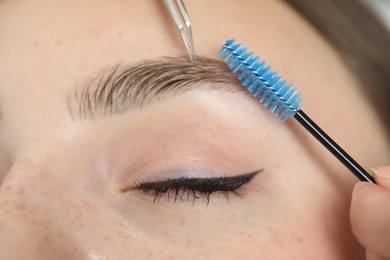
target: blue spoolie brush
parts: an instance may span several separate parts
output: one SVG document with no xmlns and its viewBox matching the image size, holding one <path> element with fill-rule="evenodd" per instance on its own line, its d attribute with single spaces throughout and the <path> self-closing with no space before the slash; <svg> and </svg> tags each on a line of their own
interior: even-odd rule
<svg viewBox="0 0 390 260">
<path fill-rule="evenodd" d="M 258 57 L 254 57 L 252 52 L 248 53 L 246 48 L 234 40 L 228 40 L 223 45 L 220 56 L 225 57 L 225 61 L 233 73 L 239 73 L 238 78 L 244 87 L 266 107 L 276 117 L 283 122 L 292 116 L 303 126 L 352 172 L 359 180 L 375 183 L 375 180 L 354 160 L 318 126 L 300 109 L 300 104 L 302 100 L 302 96 L 297 90 L 275 71 Z"/>
</svg>

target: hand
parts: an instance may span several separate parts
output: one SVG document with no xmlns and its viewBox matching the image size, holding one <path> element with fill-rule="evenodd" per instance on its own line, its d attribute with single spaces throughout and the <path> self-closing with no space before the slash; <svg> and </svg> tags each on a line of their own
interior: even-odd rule
<svg viewBox="0 0 390 260">
<path fill-rule="evenodd" d="M 365 182 L 360 182 L 356 184 L 353 191 L 350 216 L 353 232 L 361 244 L 365 247 L 367 259 L 369 260 L 390 259 L 390 166 L 386 166 L 374 170 L 374 177 L 378 185 Z"/>
</svg>

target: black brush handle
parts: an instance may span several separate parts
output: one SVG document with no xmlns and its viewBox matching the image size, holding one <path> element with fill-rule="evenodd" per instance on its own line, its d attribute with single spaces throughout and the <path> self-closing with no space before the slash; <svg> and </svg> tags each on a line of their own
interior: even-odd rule
<svg viewBox="0 0 390 260">
<path fill-rule="evenodd" d="M 350 156 L 334 141 L 300 109 L 294 116 L 297 121 L 303 126 L 319 141 L 341 162 L 361 181 L 366 181 L 372 183 L 376 183 L 373 177 L 368 173 Z"/>
</svg>

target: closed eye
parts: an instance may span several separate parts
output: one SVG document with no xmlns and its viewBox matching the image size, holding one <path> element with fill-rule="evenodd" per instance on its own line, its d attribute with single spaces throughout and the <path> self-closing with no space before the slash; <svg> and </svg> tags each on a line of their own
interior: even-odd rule
<svg viewBox="0 0 390 260">
<path fill-rule="evenodd" d="M 168 179 L 164 181 L 150 182 L 146 182 L 142 180 L 135 180 L 135 186 L 121 190 L 124 192 L 135 189 L 145 194 L 149 194 L 154 197 L 153 202 L 159 202 L 162 197 L 166 194 L 168 203 L 173 196 L 173 203 L 178 201 L 180 202 L 192 200 L 194 202 L 199 199 L 203 199 L 209 204 L 211 195 L 217 193 L 222 193 L 228 198 L 231 193 L 240 196 L 238 189 L 242 186 L 250 182 L 261 170 L 241 175 L 228 177 L 226 176 L 222 177 L 204 178 L 190 178 L 184 177 L 173 179 Z"/>
</svg>

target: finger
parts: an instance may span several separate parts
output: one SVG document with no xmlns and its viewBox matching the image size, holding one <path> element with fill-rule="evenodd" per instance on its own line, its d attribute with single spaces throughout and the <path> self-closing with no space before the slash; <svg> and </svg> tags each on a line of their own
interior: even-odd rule
<svg viewBox="0 0 390 260">
<path fill-rule="evenodd" d="M 378 185 L 388 190 L 390 190 L 390 166 L 381 166 L 383 167 L 376 168 L 371 171 L 374 173 L 374 177 Z"/>
<path fill-rule="evenodd" d="M 351 207 L 351 223 L 354 234 L 363 246 L 368 250 L 385 257 L 390 257 L 390 192 L 380 186 L 364 182 L 356 183 L 353 193 Z"/>
<path fill-rule="evenodd" d="M 381 256 L 379 256 L 375 253 L 368 251 L 366 253 L 366 259 L 369 260 L 388 260 L 389 258 Z"/>
</svg>

